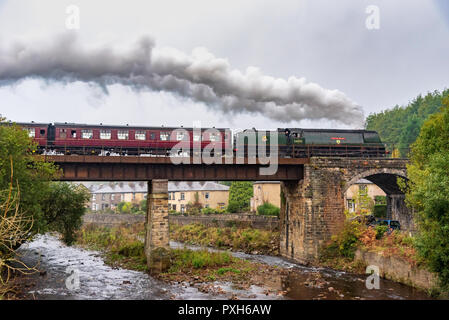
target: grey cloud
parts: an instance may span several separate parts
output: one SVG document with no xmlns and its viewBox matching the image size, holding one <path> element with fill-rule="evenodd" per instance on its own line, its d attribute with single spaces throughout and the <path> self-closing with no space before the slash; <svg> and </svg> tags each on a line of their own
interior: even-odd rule
<svg viewBox="0 0 449 320">
<path fill-rule="evenodd" d="M 70 82 L 79 81 L 98 83 L 107 93 L 107 85 L 117 83 L 129 86 L 137 90 L 146 89 L 171 92 L 183 97 L 206 104 L 210 108 L 228 114 L 260 114 L 274 120 L 286 123 L 295 121 L 324 119 L 361 127 L 363 122 L 363 110 L 340 91 L 324 89 L 317 84 L 308 82 L 305 78 L 291 77 L 287 79 L 276 78 L 265 75 L 257 68 L 251 67 L 244 72 L 232 68 L 227 59 L 217 58 L 204 48 L 195 48 L 190 56 L 174 49 L 157 49 L 152 39 L 147 37 L 140 39 L 135 47 L 123 53 L 109 46 L 97 49 L 85 49 L 73 35 L 64 35 L 57 38 L 49 44 L 37 43 L 30 44 L 19 43 L 6 48 L 0 48 L 0 82 L 4 85 L 14 83 L 24 78 L 35 77 L 50 81 Z"/>
</svg>

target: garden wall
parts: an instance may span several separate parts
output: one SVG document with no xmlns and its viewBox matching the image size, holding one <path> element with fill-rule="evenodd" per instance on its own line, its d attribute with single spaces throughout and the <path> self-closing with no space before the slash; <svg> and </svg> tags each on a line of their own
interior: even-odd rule
<svg viewBox="0 0 449 320">
<path fill-rule="evenodd" d="M 169 222 L 178 225 L 185 225 L 195 223 L 202 224 L 209 227 L 230 227 L 234 226 L 239 227 L 248 227 L 256 229 L 273 230 L 278 230 L 279 226 L 279 220 L 277 217 L 234 214 L 220 214 L 222 215 L 181 216 L 169 215 Z M 145 223 L 145 215 L 123 214 L 86 214 L 83 218 L 84 224 L 93 224 L 98 226 L 111 227 L 126 224 Z"/>
<path fill-rule="evenodd" d="M 368 265 L 379 266 L 380 276 L 383 278 L 398 282 L 421 289 L 428 290 L 437 287 L 437 277 L 435 274 L 423 269 L 413 266 L 408 262 L 396 257 L 385 257 L 375 252 L 371 252 L 358 249 L 356 252 L 355 259 L 364 261 Z"/>
</svg>

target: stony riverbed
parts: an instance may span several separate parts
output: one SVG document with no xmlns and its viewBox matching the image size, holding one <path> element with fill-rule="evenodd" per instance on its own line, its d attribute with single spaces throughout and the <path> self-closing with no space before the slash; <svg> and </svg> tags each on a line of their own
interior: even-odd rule
<svg viewBox="0 0 449 320">
<path fill-rule="evenodd" d="M 67 247 L 54 236 L 48 234 L 35 237 L 34 241 L 22 246 L 19 252 L 24 262 L 37 268 L 38 272 L 23 279 L 25 299 L 76 299 L 137 299 L 141 300 L 156 299 L 309 299 L 430 299 L 425 293 L 404 285 L 381 279 L 380 290 L 368 290 L 365 286 L 365 277 L 323 268 L 305 267 L 278 257 L 255 255 L 233 252 L 236 257 L 288 269 L 287 275 L 274 277 L 260 286 L 253 285 L 247 291 L 234 288 L 232 284 L 215 282 L 206 284 L 214 290 L 203 290 L 201 285 L 184 283 L 170 284 L 156 279 L 143 272 L 134 271 L 111 267 L 105 264 L 99 252 L 86 250 L 76 247 Z M 71 276 L 67 273 L 69 266 L 76 270 L 79 276 L 79 288 L 74 288 L 71 282 L 66 283 Z M 171 247 L 180 247 L 182 244 L 172 242 Z M 188 247 L 195 250 L 200 247 Z"/>
</svg>

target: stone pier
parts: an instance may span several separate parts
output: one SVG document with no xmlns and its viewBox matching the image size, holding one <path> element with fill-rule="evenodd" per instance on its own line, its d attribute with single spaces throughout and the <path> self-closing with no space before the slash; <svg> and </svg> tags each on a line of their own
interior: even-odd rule
<svg viewBox="0 0 449 320">
<path fill-rule="evenodd" d="M 146 231 L 145 242 L 145 254 L 147 258 L 147 263 L 150 273 L 157 273 L 162 272 L 168 268 L 169 264 L 169 226 L 168 187 L 168 180 L 153 180 L 148 182 L 147 211 L 145 227 Z"/>
<path fill-rule="evenodd" d="M 345 194 L 348 188 L 362 178 L 370 180 L 381 188 L 387 195 L 389 216 L 400 221 L 403 229 L 408 230 L 413 226 L 411 215 L 404 201 L 405 197 L 397 183 L 397 177 L 406 178 L 406 160 L 398 159 L 361 159 L 339 158 L 311 158 L 310 163 L 305 165 L 303 179 L 298 181 L 284 181 L 281 187 L 280 242 L 280 251 L 282 255 L 302 263 L 316 262 L 319 257 L 321 248 L 330 240 L 332 236 L 340 231 L 346 218 L 345 213 Z"/>
</svg>

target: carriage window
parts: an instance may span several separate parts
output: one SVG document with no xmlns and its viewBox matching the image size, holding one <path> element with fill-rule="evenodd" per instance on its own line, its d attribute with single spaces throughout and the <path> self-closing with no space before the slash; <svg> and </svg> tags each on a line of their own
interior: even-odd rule
<svg viewBox="0 0 449 320">
<path fill-rule="evenodd" d="M 177 132 L 176 136 L 176 140 L 179 141 L 181 141 L 185 139 L 185 133 L 183 132 Z"/>
<path fill-rule="evenodd" d="M 40 135 L 43 136 L 46 134 L 46 131 L 43 129 L 40 130 Z"/>
<path fill-rule="evenodd" d="M 109 130 L 100 130 L 100 139 L 103 139 L 107 140 L 111 139 L 111 131 Z"/>
<path fill-rule="evenodd" d="M 124 130 L 119 130 L 117 135 L 119 140 L 128 140 L 129 138 L 129 132 Z"/>
<path fill-rule="evenodd" d="M 29 137 L 34 138 L 35 136 L 35 128 L 26 128 L 23 130 L 27 131 Z"/>
<path fill-rule="evenodd" d="M 71 132 L 71 136 L 72 138 L 76 138 L 77 137 L 76 130 L 72 130 Z"/>
<path fill-rule="evenodd" d="M 145 140 L 146 138 L 146 136 L 145 131 L 136 131 L 135 134 L 135 139 L 138 140 Z"/>
<path fill-rule="evenodd" d="M 170 136 L 170 133 L 168 132 L 160 132 L 160 140 L 163 141 L 168 141 Z"/>
<path fill-rule="evenodd" d="M 155 140 L 156 138 L 156 137 L 155 133 L 150 133 L 150 138 L 151 140 Z"/>
<path fill-rule="evenodd" d="M 61 129 L 59 130 L 60 132 L 59 136 L 61 139 L 65 139 L 67 138 L 66 129 Z"/>
<path fill-rule="evenodd" d="M 197 142 L 201 140 L 201 134 L 195 133 L 193 135 L 193 141 Z"/>
<path fill-rule="evenodd" d="M 219 141 L 220 139 L 220 134 L 212 133 L 209 136 L 209 140 L 215 142 L 215 141 Z"/>
<path fill-rule="evenodd" d="M 93 131 L 89 129 L 83 129 L 82 132 L 81 137 L 84 139 L 92 139 L 93 137 Z"/>
</svg>

